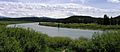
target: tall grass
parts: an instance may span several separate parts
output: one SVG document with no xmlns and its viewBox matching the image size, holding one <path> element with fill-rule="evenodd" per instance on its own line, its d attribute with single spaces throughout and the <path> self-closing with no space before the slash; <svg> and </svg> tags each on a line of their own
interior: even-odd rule
<svg viewBox="0 0 120 52">
<path fill-rule="evenodd" d="M 46 36 L 46 35 L 38 33 L 37 32 L 24 29 L 16 28 L 2 28 L 0 31 L 0 51 L 6 52 L 5 51 L 12 52 L 16 51 L 14 52 L 20 51 L 21 52 L 22 51 L 27 52 L 34 51 L 38 51 L 36 52 L 40 51 L 40 49 L 42 45 L 42 44 L 44 41 L 44 36 Z"/>
<path fill-rule="evenodd" d="M 120 30 L 118 31 L 112 31 L 106 32 L 100 35 L 97 34 L 96 33 L 92 39 L 92 42 L 93 46 L 91 46 L 95 49 L 92 49 L 97 51 L 104 52 L 119 52 L 120 50 Z"/>
</svg>

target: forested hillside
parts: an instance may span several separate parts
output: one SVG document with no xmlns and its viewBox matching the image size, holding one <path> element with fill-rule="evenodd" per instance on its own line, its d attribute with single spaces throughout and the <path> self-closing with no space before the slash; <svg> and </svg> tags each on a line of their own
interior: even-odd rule
<svg viewBox="0 0 120 52">
<path fill-rule="evenodd" d="M 63 19 L 59 19 L 59 22 L 66 23 L 96 23 L 102 25 L 114 25 L 118 24 L 119 26 L 120 22 L 120 16 L 114 17 L 108 17 L 106 14 L 102 17 L 98 17 L 84 16 L 71 16 L 67 18 Z"/>
</svg>

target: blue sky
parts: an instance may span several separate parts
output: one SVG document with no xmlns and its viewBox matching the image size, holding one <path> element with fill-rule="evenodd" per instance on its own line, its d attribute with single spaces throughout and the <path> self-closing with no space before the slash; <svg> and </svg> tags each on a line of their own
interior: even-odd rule
<svg viewBox="0 0 120 52">
<path fill-rule="evenodd" d="M 120 9 L 119 5 L 120 7 L 120 0 L 92 0 L 87 3 L 87 4 L 95 7 L 106 8 L 113 8 L 118 9 L 119 8 Z"/>
<path fill-rule="evenodd" d="M 2 1 L 13 2 L 29 2 L 34 3 L 32 2 L 37 3 L 49 3 L 53 4 L 58 3 L 74 3 L 87 5 L 100 8 L 113 8 L 118 9 L 116 8 L 120 9 L 119 5 L 120 7 L 120 0 L 0 0 L 2 3 Z"/>
</svg>

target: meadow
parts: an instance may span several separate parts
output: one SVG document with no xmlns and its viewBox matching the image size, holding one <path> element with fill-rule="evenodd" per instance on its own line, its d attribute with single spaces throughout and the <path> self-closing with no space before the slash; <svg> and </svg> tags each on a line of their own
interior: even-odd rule
<svg viewBox="0 0 120 52">
<path fill-rule="evenodd" d="M 45 34 L 44 34 L 37 32 L 33 31 L 35 30 L 30 29 L 14 28 L 8 28 L 4 27 L 7 25 L 4 23 L 0 23 L 0 52 L 65 52 L 63 51 L 68 52 L 119 52 L 120 50 L 120 30 L 112 31 L 105 32 L 101 34 L 97 33 L 93 34 L 93 37 L 90 39 L 86 39 L 88 38 L 81 37 L 77 39 L 73 39 L 66 37 L 50 37 Z"/>
<path fill-rule="evenodd" d="M 59 24 L 59 27 L 66 28 L 73 28 L 80 29 L 84 29 L 97 30 L 119 30 L 120 29 L 120 25 L 101 25 L 93 23 L 86 23 L 88 24 L 82 23 L 66 23 L 68 24 L 63 23 L 49 22 L 40 22 L 39 25 L 50 26 L 54 27 L 58 27 Z"/>
</svg>

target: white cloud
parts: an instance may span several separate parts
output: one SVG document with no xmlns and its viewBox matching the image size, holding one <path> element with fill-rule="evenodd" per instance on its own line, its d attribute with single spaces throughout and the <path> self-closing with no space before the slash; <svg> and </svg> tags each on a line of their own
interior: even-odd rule
<svg viewBox="0 0 120 52">
<path fill-rule="evenodd" d="M 120 0 L 106 0 L 109 2 L 116 3 L 120 3 Z"/>
<path fill-rule="evenodd" d="M 119 14 L 120 14 L 120 10 L 110 9 L 104 9 L 96 8 L 88 6 L 86 6 L 78 4 L 69 3 L 63 4 L 38 4 L 32 3 L 34 4 L 26 3 L 15 3 L 9 2 L 11 3 L 6 2 L 2 2 L 1 4 L 0 2 L 0 16 L 16 17 L 22 17 L 29 16 L 27 17 L 32 16 L 37 16 L 41 17 L 42 16 L 46 16 L 56 18 L 63 18 L 73 15 L 83 15 L 98 16 L 103 16 L 105 14 L 112 15 L 110 16 L 115 16 Z"/>
</svg>

